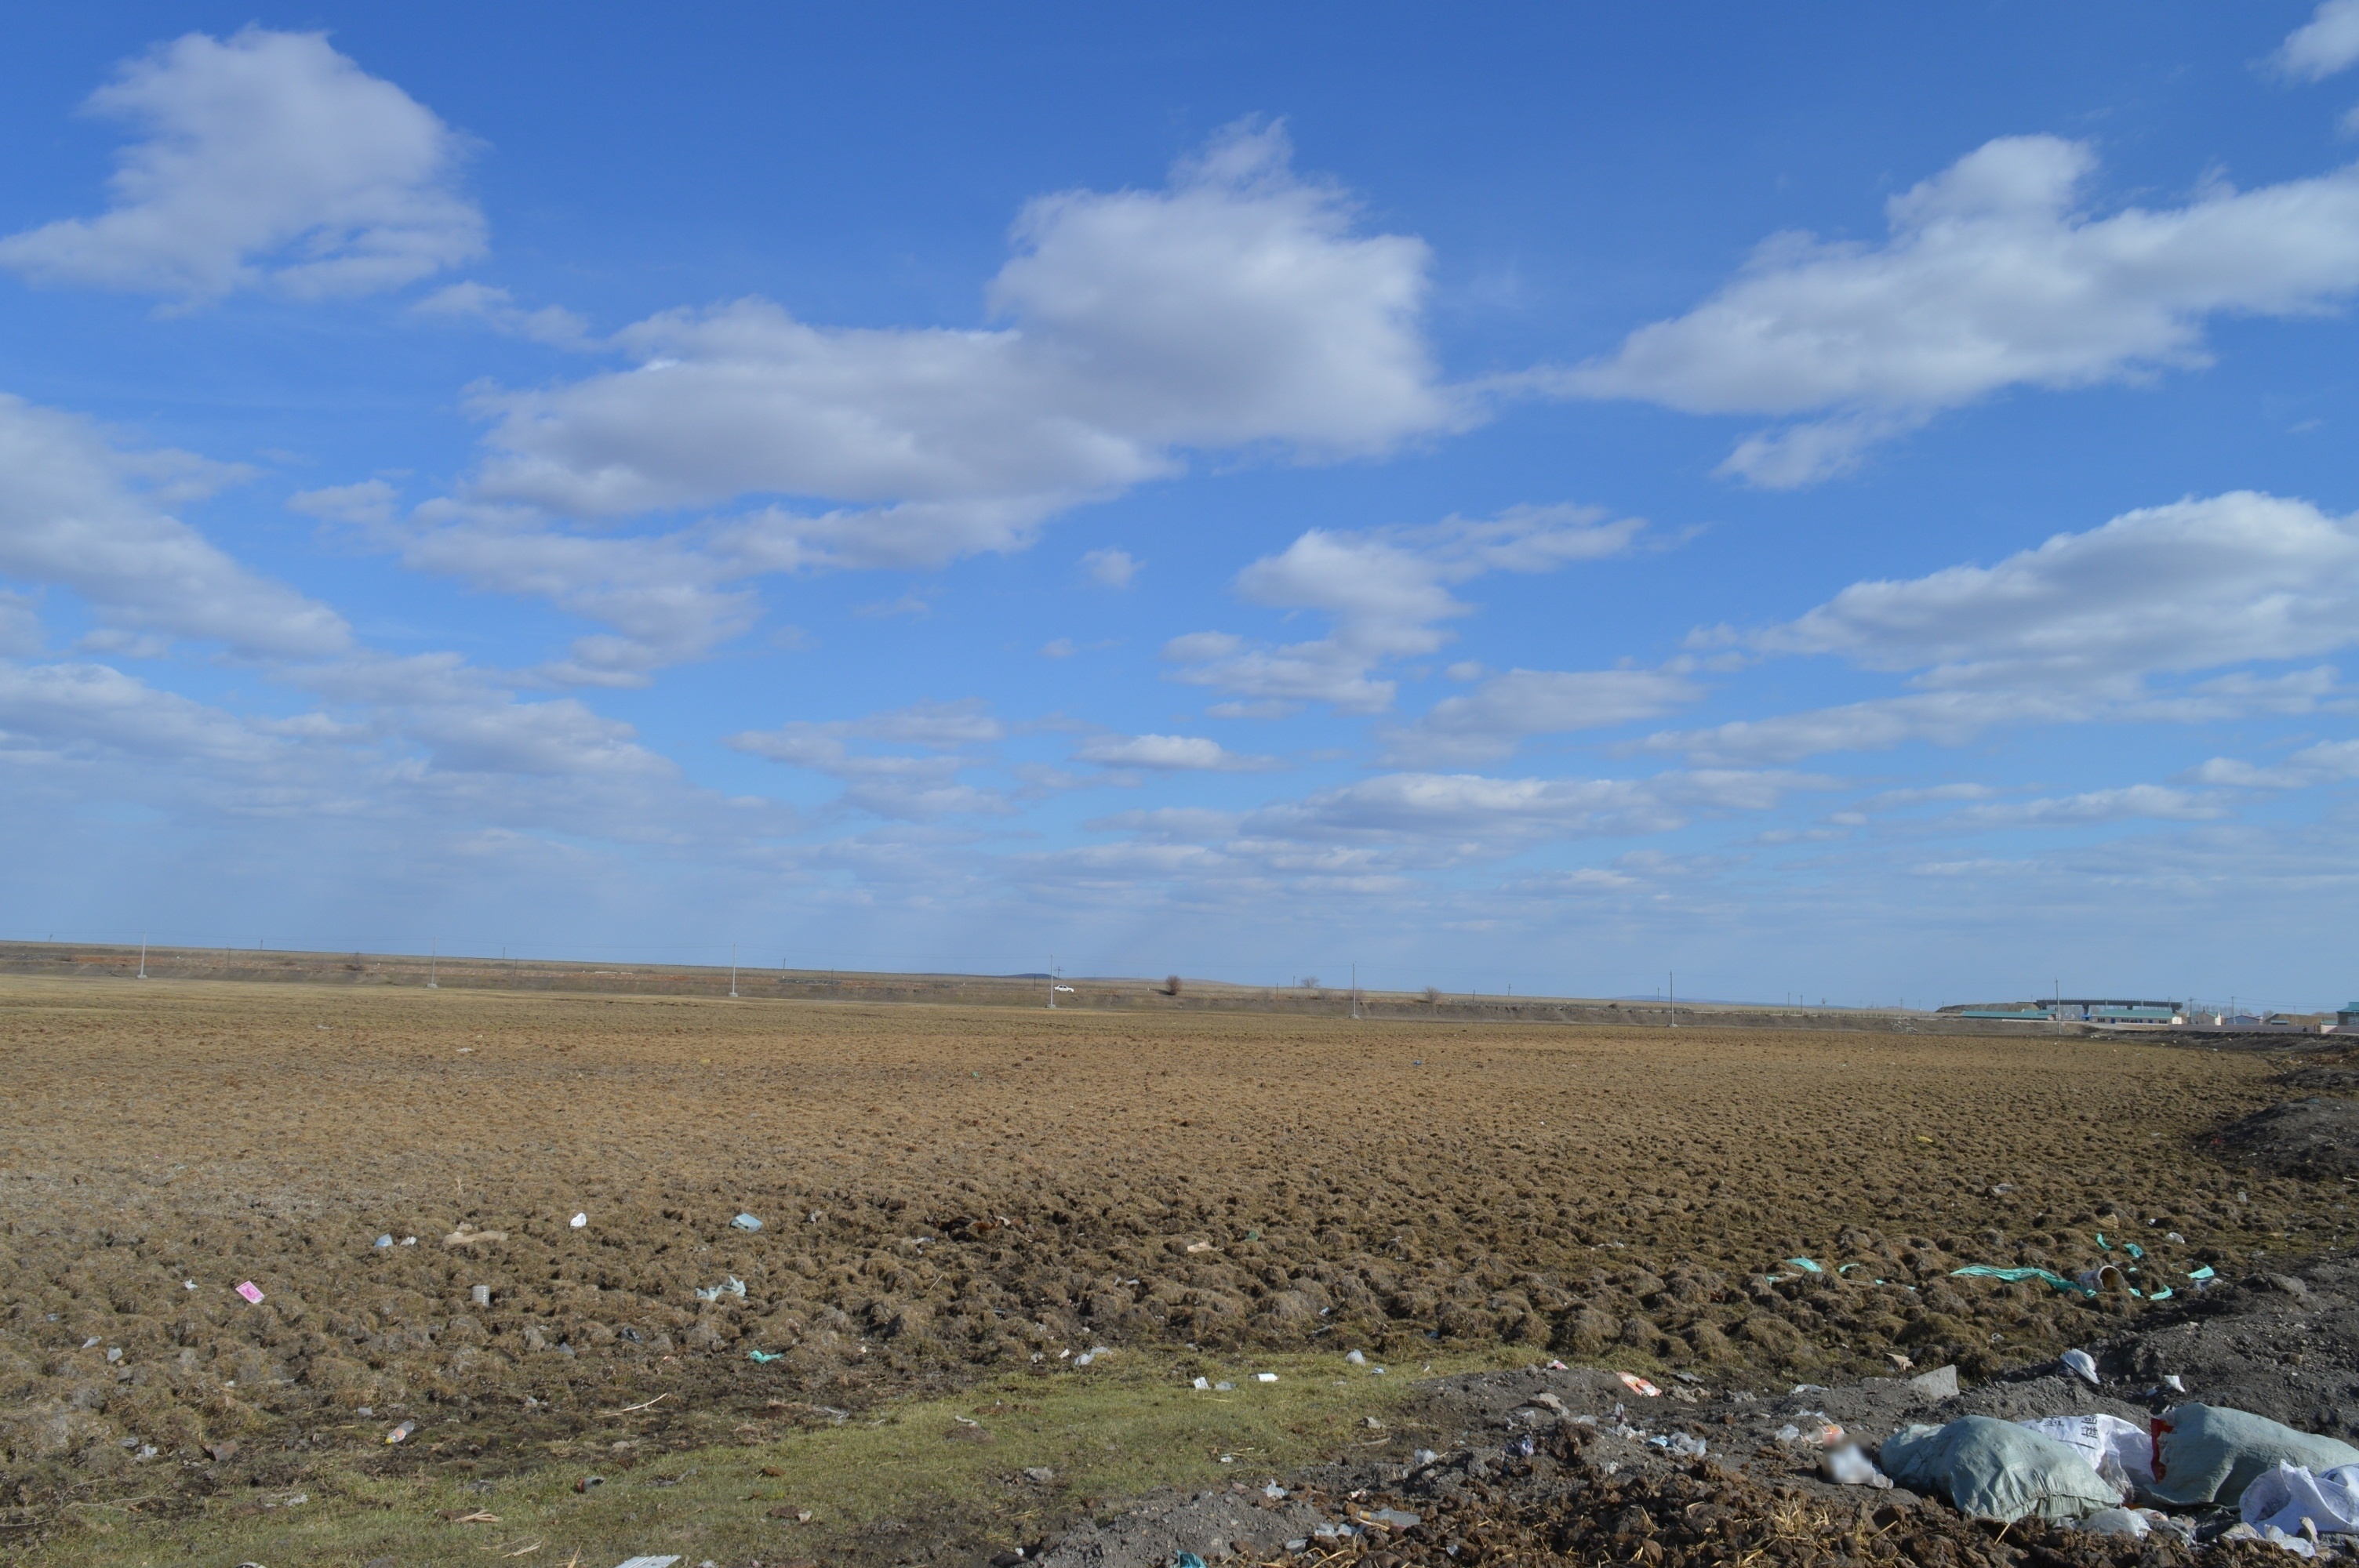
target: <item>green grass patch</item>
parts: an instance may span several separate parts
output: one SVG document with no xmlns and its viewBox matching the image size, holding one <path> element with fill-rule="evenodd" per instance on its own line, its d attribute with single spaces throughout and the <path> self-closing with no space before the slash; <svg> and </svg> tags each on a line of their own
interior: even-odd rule
<svg viewBox="0 0 2359 1568">
<path fill-rule="evenodd" d="M 130 1509 L 82 1506 L 72 1510 L 75 1523 L 21 1559 L 54 1568 L 245 1563 L 359 1568 L 381 1557 L 400 1564 L 519 1562 L 527 1568 L 607 1568 L 636 1553 L 680 1553 L 684 1565 L 899 1557 L 919 1541 L 940 1538 L 996 1549 L 1026 1541 L 1083 1513 L 1105 1514 L 1160 1485 L 1190 1489 L 1263 1481 L 1353 1450 L 1398 1456 L 1449 1437 L 1404 1425 L 1400 1412 L 1426 1376 L 1530 1364 L 1531 1350 L 1497 1346 L 1375 1369 L 1346 1365 L 1338 1354 L 1214 1357 L 1152 1351 L 1120 1351 L 1084 1369 L 1027 1370 L 988 1378 L 956 1397 L 893 1402 L 841 1423 L 685 1450 L 636 1446 L 640 1416 L 614 1416 L 612 1438 L 554 1445 L 546 1466 L 480 1488 L 461 1476 L 370 1477 L 328 1465 L 294 1488 L 214 1498 L 204 1517 L 150 1522 Z M 1233 1390 L 1196 1391 L 1189 1382 L 1197 1374 Z M 592 1473 L 606 1479 L 584 1495 L 571 1488 Z M 810 1512 L 808 1523 L 772 1516 L 777 1509 Z M 1025 1479 L 1026 1469 L 1053 1471 L 1049 1483 Z M 907 1532 L 874 1529 L 887 1519 L 906 1524 Z"/>
</svg>

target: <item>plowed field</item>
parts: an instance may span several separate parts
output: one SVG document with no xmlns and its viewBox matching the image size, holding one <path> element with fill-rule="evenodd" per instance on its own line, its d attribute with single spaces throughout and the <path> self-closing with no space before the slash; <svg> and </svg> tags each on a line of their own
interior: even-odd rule
<svg viewBox="0 0 2359 1568">
<path fill-rule="evenodd" d="M 1403 1362 L 1427 1346 L 1502 1341 L 1629 1368 L 1836 1376 L 1886 1369 L 1889 1351 L 1980 1372 L 2112 1330 L 2142 1303 L 1950 1277 L 1969 1261 L 2078 1270 L 2134 1239 L 2148 1290 L 2198 1266 L 2330 1245 L 2343 1189 L 2222 1164 L 2209 1130 L 2279 1099 L 2264 1060 L 2193 1049 L 2077 1041 L 1348 1022 L 326 989 L 22 980 L 0 982 L 0 1450 L 21 1517 L 98 1492 L 190 1496 L 296 1481 L 328 1452 L 504 1472 L 540 1463 L 604 1411 L 651 1399 L 657 1446 L 832 1418 L 889 1393 L 1105 1346 L 1356 1346 Z M 422 1425 L 400 1448 L 382 1441 L 405 1418 Z"/>
</svg>

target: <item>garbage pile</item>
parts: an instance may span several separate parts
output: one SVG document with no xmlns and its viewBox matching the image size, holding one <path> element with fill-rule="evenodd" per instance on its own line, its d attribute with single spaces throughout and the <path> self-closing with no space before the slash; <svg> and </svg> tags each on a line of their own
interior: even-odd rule
<svg viewBox="0 0 2359 1568">
<path fill-rule="evenodd" d="M 2314 1556 L 2342 1537 L 2341 1549 L 2359 1556 L 2359 1449 L 2245 1411 L 2190 1402 L 2171 1406 L 2143 1433 L 2132 1422 L 2101 1413 L 2021 1422 L 1969 1415 L 1940 1426 L 1910 1425 L 1881 1444 L 1881 1468 L 1899 1486 L 1950 1500 L 1965 1516 L 2007 1523 L 2033 1517 L 2140 1539 L 2160 1530 L 2189 1542 L 2220 1538 L 2262 1540 L 2305 1556 Z"/>
</svg>

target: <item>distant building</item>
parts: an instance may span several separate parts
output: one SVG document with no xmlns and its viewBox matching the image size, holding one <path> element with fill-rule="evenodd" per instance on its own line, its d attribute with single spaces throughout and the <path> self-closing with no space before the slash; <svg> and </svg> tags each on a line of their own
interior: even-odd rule
<svg viewBox="0 0 2359 1568">
<path fill-rule="evenodd" d="M 2106 999 L 2059 999 L 2050 1000 L 1987 1004 L 1965 1004 L 1941 1008 L 1940 1012 L 1967 1018 L 2025 1021 L 2060 1021 L 2082 1022 L 2172 1024 L 2185 1022 L 2181 1004 L 2168 1000 Z"/>
<path fill-rule="evenodd" d="M 2359 1000 L 2354 1000 L 2339 1011 L 2336 1016 L 2336 1024 L 2338 1028 L 2359 1028 Z"/>
</svg>

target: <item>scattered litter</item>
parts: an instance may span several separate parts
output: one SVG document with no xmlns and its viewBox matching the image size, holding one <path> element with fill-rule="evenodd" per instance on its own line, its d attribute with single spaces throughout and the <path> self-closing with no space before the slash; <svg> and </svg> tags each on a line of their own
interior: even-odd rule
<svg viewBox="0 0 2359 1568">
<path fill-rule="evenodd" d="M 572 1488 L 579 1494 L 586 1494 L 593 1488 L 604 1484 L 604 1477 L 594 1475 L 586 1475 L 577 1480 Z"/>
<path fill-rule="evenodd" d="M 413 1235 L 403 1238 L 399 1245 L 407 1247 L 418 1245 L 418 1238 Z"/>
<path fill-rule="evenodd" d="M 2078 1528 L 2103 1534 L 2142 1539 L 2149 1533 L 2152 1527 L 2141 1512 L 2125 1508 L 2114 1508 L 2097 1511 L 2078 1521 Z"/>
<path fill-rule="evenodd" d="M 1690 1458 L 1703 1458 L 1709 1451 L 1703 1440 L 1683 1433 L 1651 1437 L 1647 1441 L 1654 1446 L 1664 1449 L 1676 1455 Z"/>
<path fill-rule="evenodd" d="M 586 1212 L 578 1212 L 571 1218 L 570 1222 L 571 1227 L 577 1229 L 585 1227 L 588 1222 Z"/>
<path fill-rule="evenodd" d="M 2167 1233 L 2166 1239 L 2171 1243 L 2179 1245 L 2185 1245 L 2185 1238 L 2180 1233 L 2174 1231 Z"/>
<path fill-rule="evenodd" d="M 2150 1292 L 2147 1298 L 2150 1301 L 2159 1301 L 2171 1298 L 2174 1292 L 2172 1287 L 2163 1287 Z"/>
<path fill-rule="evenodd" d="M 1913 1424 L 1884 1442 L 1878 1454 L 1882 1468 L 1897 1484 L 1919 1492 L 1948 1497 L 1962 1513 L 2008 1522 L 2029 1516 L 2053 1519 L 2076 1519 L 2119 1504 L 2119 1490 L 2100 1476 L 2075 1450 L 2021 1425 L 1987 1417 L 1968 1416 L 1939 1427 Z"/>
<path fill-rule="evenodd" d="M 1570 1370 L 1567 1365 L 1560 1360 L 1552 1359 L 1547 1363 L 1547 1370 Z"/>
<path fill-rule="evenodd" d="M 184 1281 L 184 1289 L 190 1291 L 193 1291 L 198 1288 L 197 1281 L 191 1279 Z"/>
<path fill-rule="evenodd" d="M 1348 1365 L 1364 1366 L 1367 1363 L 1364 1353 L 1355 1348 L 1346 1354 L 1344 1358 Z"/>
<path fill-rule="evenodd" d="M 2256 1477 L 2245 1490 L 2239 1507 L 2244 1522 L 2264 1531 L 2273 1528 L 2290 1535 L 2300 1535 L 2306 1523 L 2318 1533 L 2359 1534 L 2359 1466 L 2343 1466 L 2315 1475 L 2306 1467 L 2281 1462 L 2277 1467 Z"/>
<path fill-rule="evenodd" d="M 508 1235 L 503 1230 L 475 1230 L 470 1224 L 463 1222 L 443 1239 L 446 1246 L 465 1246 L 480 1243 L 506 1241 Z"/>
<path fill-rule="evenodd" d="M 1282 1501 L 1288 1495 L 1287 1489 L 1274 1480 L 1267 1482 L 1262 1491 L 1262 1495 L 1272 1501 Z"/>
<path fill-rule="evenodd" d="M 388 1445 L 397 1444 L 405 1441 L 418 1430 L 418 1423 L 414 1421 L 405 1421 L 387 1433 L 384 1441 Z"/>
<path fill-rule="evenodd" d="M 488 1307 L 491 1303 L 492 1292 L 490 1285 L 477 1284 L 472 1288 L 471 1295 L 473 1304 L 479 1307 Z"/>
<path fill-rule="evenodd" d="M 85 1350 L 96 1347 L 100 1345 L 101 1341 L 99 1336 L 92 1336 L 86 1338 L 82 1346 Z"/>
<path fill-rule="evenodd" d="M 123 1357 L 124 1353 L 120 1347 L 111 1347 L 106 1351 L 105 1357 L 106 1362 L 111 1365 L 120 1362 Z"/>
<path fill-rule="evenodd" d="M 2009 1283 L 2036 1279 L 2060 1292 L 2071 1292 L 2092 1298 L 2097 1293 L 2094 1285 L 2073 1281 L 2045 1268 L 2003 1268 L 1976 1264 L 1951 1271 L 1951 1277 L 1979 1277 L 1995 1279 Z"/>
<path fill-rule="evenodd" d="M 1234 1454 L 1223 1454 L 1218 1456 L 1218 1462 L 1223 1465 L 1234 1464 Z"/>
<path fill-rule="evenodd" d="M 1537 1442 L 1532 1434 L 1525 1433 L 1513 1439 L 1505 1447 L 1505 1456 L 1509 1459 L 1527 1459 L 1533 1457 L 1537 1451 Z"/>
<path fill-rule="evenodd" d="M 1405 1530 L 1419 1524 L 1421 1516 L 1410 1511 L 1390 1508 L 1383 1508 L 1364 1514 L 1354 1511 L 1353 1518 L 1359 1523 L 1379 1525 L 1393 1530 Z"/>
<path fill-rule="evenodd" d="M 1821 1457 L 1821 1471 L 1824 1478 L 1836 1485 L 1867 1487 L 1878 1489 L 1889 1489 L 1893 1484 L 1855 1444 L 1847 1444 L 1829 1449 Z"/>
<path fill-rule="evenodd" d="M 1185 1250 L 1191 1255 L 1217 1250 L 1214 1245 L 1208 1241 L 1199 1241 L 1188 1244 Z"/>
<path fill-rule="evenodd" d="M 265 1298 L 265 1293 L 251 1281 L 240 1282 L 235 1288 L 236 1293 L 252 1304 L 259 1304 Z"/>
<path fill-rule="evenodd" d="M 391 1249 L 394 1245 L 394 1238 L 387 1233 L 379 1236 L 372 1244 L 375 1249 Z"/>
<path fill-rule="evenodd" d="M 1172 1568 L 1206 1568 L 1203 1559 L 1195 1552 L 1184 1551 L 1176 1552 Z"/>
<path fill-rule="evenodd" d="M 710 1288 L 694 1288 L 693 1292 L 700 1301 L 710 1303 L 718 1302 L 724 1293 L 741 1300 L 746 1296 L 746 1287 L 744 1281 L 732 1275 L 725 1278 L 723 1282 Z"/>
<path fill-rule="evenodd" d="M 760 1219 L 749 1213 L 741 1212 L 733 1217 L 731 1224 L 732 1227 L 744 1232 L 757 1232 L 763 1228 L 763 1223 Z"/>
<path fill-rule="evenodd" d="M 1201 1375 L 1193 1379 L 1191 1388 L 1198 1391 L 1209 1391 L 1212 1386 L 1208 1379 Z"/>
<path fill-rule="evenodd" d="M 1213 1391 L 1234 1391 L 1234 1386 L 1231 1381 L 1221 1381 L 1213 1384 Z"/>
<path fill-rule="evenodd" d="M 1278 1375 L 1271 1372 L 1262 1372 L 1256 1375 L 1256 1381 L 1264 1383 L 1277 1383 L 1279 1379 Z"/>
<path fill-rule="evenodd" d="M 2065 1352 L 2060 1358 L 2061 1365 L 2095 1387 L 2100 1380 L 2095 1362 L 2087 1351 L 2075 1348 Z"/>
<path fill-rule="evenodd" d="M 1648 1380 L 1633 1373 L 1624 1372 L 1618 1374 L 1620 1381 L 1632 1391 L 1647 1397 L 1658 1397 L 1661 1390 Z"/>
<path fill-rule="evenodd" d="M 764 1365 L 784 1358 L 785 1353 L 772 1353 L 752 1348 L 748 1353 L 748 1358 L 756 1364 Z"/>
<path fill-rule="evenodd" d="M 2198 1281 L 2207 1281 L 2215 1277 L 2214 1270 L 2208 1264 L 2186 1274 L 2188 1279 Z"/>
<path fill-rule="evenodd" d="M 1038 1485 L 1046 1485 L 1053 1483 L 1056 1477 L 1054 1470 L 1048 1467 L 1027 1467 L 1023 1472 L 1024 1479 Z"/>
<path fill-rule="evenodd" d="M 618 1564 L 616 1568 L 672 1568 L 682 1560 L 678 1554 L 669 1555 L 636 1555 Z"/>
<path fill-rule="evenodd" d="M 808 1222 L 813 1224 L 822 1223 L 824 1219 L 824 1215 L 822 1211 L 811 1211 L 808 1217 Z"/>
<path fill-rule="evenodd" d="M 2164 1386 L 2174 1391 L 2183 1393 L 2187 1391 L 2182 1377 L 2177 1374 L 2165 1374 L 2161 1380 Z"/>
<path fill-rule="evenodd" d="M 2190 1402 L 2173 1407 L 2154 1422 L 2156 1479 L 2150 1490 L 2157 1500 L 2180 1505 L 2219 1503 L 2234 1507 L 2250 1484 L 2282 1463 L 2321 1473 L 2359 1463 L 2359 1449 L 2328 1437 L 2309 1434 L 2251 1412 Z"/>
</svg>

